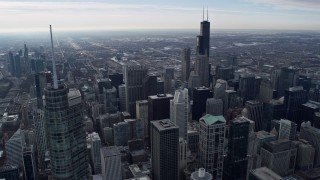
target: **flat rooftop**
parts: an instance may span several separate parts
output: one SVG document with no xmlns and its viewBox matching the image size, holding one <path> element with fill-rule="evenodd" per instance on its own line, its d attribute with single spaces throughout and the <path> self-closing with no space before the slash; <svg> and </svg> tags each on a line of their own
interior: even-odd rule
<svg viewBox="0 0 320 180">
<path fill-rule="evenodd" d="M 107 146 L 109 147 L 105 147 L 101 148 L 102 154 L 103 152 L 103 157 L 116 156 L 118 156 L 119 155 L 120 157 L 120 152 L 116 146 Z"/>
<path fill-rule="evenodd" d="M 176 129 L 178 128 L 173 122 L 168 119 L 162 119 L 164 120 L 152 121 L 151 122 L 155 127 L 161 131 L 161 130 Z"/>
<path fill-rule="evenodd" d="M 271 170 L 266 167 L 262 167 L 251 171 L 252 174 L 259 179 L 264 180 L 282 180 L 283 178 Z"/>
</svg>

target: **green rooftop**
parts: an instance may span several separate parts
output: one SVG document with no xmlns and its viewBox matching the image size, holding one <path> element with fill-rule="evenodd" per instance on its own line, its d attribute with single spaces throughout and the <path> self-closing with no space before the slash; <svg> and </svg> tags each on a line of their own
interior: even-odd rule
<svg viewBox="0 0 320 180">
<path fill-rule="evenodd" d="M 222 116 L 215 116 L 208 114 L 207 114 L 201 118 L 199 119 L 202 120 L 208 125 L 211 125 L 217 123 L 217 122 L 224 123 L 226 122 L 225 118 Z"/>
</svg>

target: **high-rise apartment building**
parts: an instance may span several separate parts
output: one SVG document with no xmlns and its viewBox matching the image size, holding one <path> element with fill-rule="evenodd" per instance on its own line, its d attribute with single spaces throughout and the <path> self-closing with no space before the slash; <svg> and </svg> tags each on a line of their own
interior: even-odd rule
<svg viewBox="0 0 320 180">
<path fill-rule="evenodd" d="M 45 168 L 45 157 L 47 141 L 46 140 L 45 126 L 44 111 L 40 109 L 36 109 L 33 115 L 33 119 L 35 126 L 35 130 L 36 138 L 35 136 L 36 141 L 37 155 L 37 159 L 38 163 L 37 164 L 40 170 L 43 171 Z"/>
<path fill-rule="evenodd" d="M 185 87 L 184 89 L 180 89 L 175 91 L 174 99 L 170 100 L 170 110 L 171 108 L 170 115 L 170 120 L 176 124 L 179 128 L 179 137 L 180 137 L 187 141 L 188 140 L 187 137 L 187 129 L 188 125 L 187 124 L 189 117 L 189 104 L 188 91 Z"/>
<path fill-rule="evenodd" d="M 144 99 L 143 98 L 143 88 L 142 90 L 143 85 L 143 81 L 146 76 L 147 76 L 148 70 L 145 66 L 125 66 L 124 70 L 126 99 L 126 110 L 130 113 L 131 117 L 135 118 L 136 116 L 136 101 Z"/>
<path fill-rule="evenodd" d="M 225 136 L 226 122 L 223 116 L 213 116 L 208 114 L 199 119 L 200 124 L 199 139 L 199 163 L 200 167 L 204 167 L 211 175 L 212 173 L 213 178 L 218 180 L 222 180 L 223 173 L 224 151 L 224 144 Z"/>
<path fill-rule="evenodd" d="M 179 130 L 177 126 L 172 123 L 169 119 L 163 119 L 165 120 L 153 121 L 151 123 L 151 146 L 152 168 L 152 176 L 154 180 L 178 180 L 179 168 L 178 161 L 179 163 L 178 153 L 179 155 Z"/>
</svg>

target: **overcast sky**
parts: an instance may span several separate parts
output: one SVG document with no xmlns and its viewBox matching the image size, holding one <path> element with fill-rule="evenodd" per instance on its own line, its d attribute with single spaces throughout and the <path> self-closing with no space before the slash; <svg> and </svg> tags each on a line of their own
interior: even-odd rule
<svg viewBox="0 0 320 180">
<path fill-rule="evenodd" d="M 25 31 L 47 31 L 49 24 L 52 24 L 56 30 L 87 30 L 96 29 L 101 30 L 108 29 L 113 30 L 122 29 L 126 30 L 135 29 L 198 29 L 200 20 L 202 22 L 202 10 L 204 6 L 209 8 L 209 19 L 212 29 L 271 29 L 314 30 L 320 30 L 320 0 L 107 0 L 109 1 L 99 0 L 89 1 L 79 0 L 75 1 L 71 0 L 12 0 L 0 1 L 0 32 Z"/>
</svg>

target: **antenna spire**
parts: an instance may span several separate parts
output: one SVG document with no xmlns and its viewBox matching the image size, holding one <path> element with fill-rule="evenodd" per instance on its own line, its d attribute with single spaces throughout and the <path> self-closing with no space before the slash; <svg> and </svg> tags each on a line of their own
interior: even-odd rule
<svg viewBox="0 0 320 180">
<path fill-rule="evenodd" d="M 204 20 L 204 5 L 203 7 L 203 22 Z"/>
<path fill-rule="evenodd" d="M 50 31 L 51 43 L 52 63 L 53 69 L 52 67 L 53 71 L 53 85 L 54 89 L 58 89 L 58 82 L 56 68 L 55 60 L 54 55 L 53 41 L 52 32 L 52 28 L 50 24 Z"/>
<path fill-rule="evenodd" d="M 208 10 L 208 5 L 207 8 L 207 20 L 208 22 L 209 16 L 208 13 L 209 15 Z"/>
</svg>

